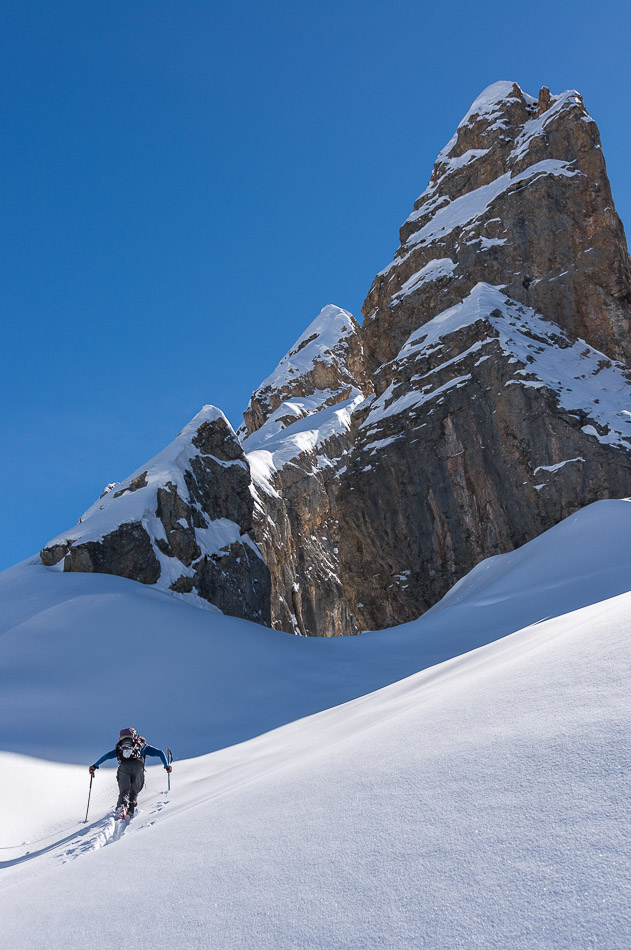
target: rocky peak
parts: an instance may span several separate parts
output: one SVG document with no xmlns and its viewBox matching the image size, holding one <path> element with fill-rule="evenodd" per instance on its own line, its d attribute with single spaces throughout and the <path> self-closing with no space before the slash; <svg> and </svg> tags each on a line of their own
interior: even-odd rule
<svg viewBox="0 0 631 950">
<path fill-rule="evenodd" d="M 252 396 L 240 432 L 253 479 L 256 536 L 272 575 L 272 625 L 302 635 L 329 635 L 350 632 L 337 571 L 338 525 L 331 505 L 337 482 L 352 442 L 351 414 L 364 398 L 363 386 L 372 389 L 364 380 L 363 353 L 358 325 L 352 313 L 330 304 L 323 309 Z"/>
<path fill-rule="evenodd" d="M 352 389 L 358 387 L 363 374 L 363 355 L 359 335 L 359 325 L 351 313 L 331 304 L 324 307 L 279 363 L 275 371 L 262 382 L 251 398 L 244 415 L 244 426 L 239 432 L 240 437 L 245 438 L 260 429 L 274 415 L 274 432 L 279 430 L 299 419 L 347 399 Z"/>
<path fill-rule="evenodd" d="M 536 100 L 523 92 L 516 82 L 500 81 L 489 86 L 476 98 L 459 124 L 455 134 L 439 154 L 435 166 L 432 178 L 439 177 L 440 168 L 456 162 L 465 156 L 471 161 L 470 150 L 495 148 L 506 138 L 502 134 L 522 125 L 536 114 Z"/>
<path fill-rule="evenodd" d="M 479 560 L 522 544 L 583 505 L 600 498 L 627 494 L 631 488 L 631 435 L 626 406 L 631 404 L 631 268 L 622 226 L 613 207 L 598 131 L 579 94 L 573 90 L 554 96 L 544 86 L 536 100 L 514 84 L 502 82 L 489 87 L 474 102 L 439 155 L 429 183 L 400 231 L 401 244 L 392 262 L 376 278 L 365 303 L 362 333 L 367 367 L 374 379 L 375 394 L 355 411 L 355 436 L 336 500 L 341 539 L 339 565 L 355 629 L 399 623 L 424 611 Z"/>
<path fill-rule="evenodd" d="M 252 399 L 264 423 L 243 442 L 260 490 L 255 529 L 273 577 L 272 614 L 276 626 L 302 633 L 331 635 L 393 625 L 418 617 L 481 559 L 516 547 L 592 500 L 631 493 L 631 424 L 625 407 L 631 404 L 629 292 L 631 273 L 623 230 L 613 206 L 596 126 L 575 90 L 553 96 L 545 86 L 535 99 L 514 83 L 499 82 L 478 96 L 436 161 L 430 181 L 400 231 L 401 244 L 392 262 L 376 277 L 363 308 L 364 325 L 353 337 L 363 348 L 364 365 L 355 375 L 357 399 L 342 404 L 348 414 L 331 439 L 324 438 L 323 390 L 316 398 L 314 415 L 304 418 L 318 385 L 305 373 L 295 373 L 296 386 L 266 382 Z M 309 344 L 311 328 L 287 357 Z"/>
<path fill-rule="evenodd" d="M 50 567 L 57 565 L 65 571 L 94 572 L 116 574 L 215 605 L 229 614 L 269 623 L 269 574 L 252 535 L 253 500 L 250 491 L 250 471 L 242 449 L 224 413 L 212 406 L 205 406 L 169 446 L 122 482 L 110 485 L 73 528 L 49 542 L 41 552 L 42 563 Z"/>
<path fill-rule="evenodd" d="M 551 99 L 551 93 L 549 88 L 543 85 L 540 90 L 537 105 L 537 114 L 540 115 L 550 107 Z"/>
<path fill-rule="evenodd" d="M 543 88 L 538 100 L 523 93 L 516 83 L 499 82 L 479 95 L 438 157 L 429 184 L 400 230 L 401 244 L 391 264 L 377 275 L 362 310 L 365 317 L 363 336 L 368 371 L 373 372 L 393 358 L 417 323 L 464 298 L 480 280 L 501 287 L 512 297 L 548 316 L 572 335 L 621 360 L 631 358 L 631 267 L 622 225 L 613 206 L 598 130 L 576 90 L 552 96 Z M 387 376 L 376 385 L 387 386 Z"/>
<path fill-rule="evenodd" d="M 597 127 L 574 90 L 554 95 L 544 86 L 535 99 L 513 82 L 498 82 L 477 97 L 437 159 L 428 185 L 400 230 L 400 245 L 391 263 L 376 276 L 362 310 L 365 319 L 361 329 L 351 314 L 332 304 L 324 308 L 252 396 L 237 438 L 222 413 L 207 406 L 166 450 L 119 484 L 111 485 L 75 528 L 51 542 L 42 552 L 43 563 L 69 570 L 90 570 L 121 574 L 302 635 L 339 635 L 398 624 L 416 618 L 484 557 L 512 550 L 596 499 L 631 495 L 631 264 L 622 227 L 613 205 Z"/>
</svg>

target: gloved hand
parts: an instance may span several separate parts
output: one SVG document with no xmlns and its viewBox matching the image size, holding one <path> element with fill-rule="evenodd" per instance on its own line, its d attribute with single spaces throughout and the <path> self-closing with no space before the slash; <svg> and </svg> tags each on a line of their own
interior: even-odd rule
<svg viewBox="0 0 631 950">
<path fill-rule="evenodd" d="M 167 765 L 166 767 L 165 765 L 165 770 L 169 773 L 173 772 L 172 771 L 172 767 L 171 765 Z"/>
<path fill-rule="evenodd" d="M 96 765 L 92 765 L 89 767 L 89 771 L 92 776 L 96 770 L 100 767 Z"/>
</svg>

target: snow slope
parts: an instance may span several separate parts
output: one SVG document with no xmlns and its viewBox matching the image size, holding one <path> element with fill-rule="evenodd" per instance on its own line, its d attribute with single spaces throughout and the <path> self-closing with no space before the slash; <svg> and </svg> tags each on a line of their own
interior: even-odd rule
<svg viewBox="0 0 631 950">
<path fill-rule="evenodd" d="M 27 848 L 36 853 L 60 838 L 61 846 L 4 869 L 0 897 L 6 946 L 54 948 L 119 946 L 179 948 L 482 947 L 626 948 L 629 930 L 629 825 L 626 816 L 629 720 L 626 682 L 620 672 L 628 663 L 631 595 L 624 596 L 531 628 L 361 699 L 283 728 L 245 744 L 175 766 L 171 796 L 151 774 L 141 813 L 117 842 L 112 820 L 100 818 L 107 804 L 103 775 L 87 834 L 71 838 L 72 813 L 82 812 L 78 770 L 58 765 L 38 765 L 39 787 L 24 783 L 21 801 L 31 807 L 17 837 L 32 835 L 29 845 L 4 851 L 14 862 Z M 55 831 L 38 814 L 42 793 L 61 785 L 75 794 L 62 811 L 66 828 Z M 33 764 L 29 760 L 15 770 L 17 775 Z"/>
<path fill-rule="evenodd" d="M 611 500 L 591 505 L 517 551 L 483 562 L 419 621 L 353 638 L 299 638 L 242 620 L 200 610 L 158 590 L 116 576 L 61 573 L 29 561 L 0 574 L 0 749 L 69 762 L 88 763 L 112 745 L 112 734 L 126 724 L 133 724 L 155 744 L 170 745 L 180 758 L 210 752 L 360 696 L 550 616 L 556 616 L 631 589 L 631 503 Z"/>
<path fill-rule="evenodd" d="M 241 732 L 271 732 L 174 766 L 172 794 L 166 796 L 164 771 L 151 769 L 137 819 L 121 834 L 106 813 L 115 793 L 112 770 L 97 772 L 90 823 L 82 825 L 88 781 L 85 767 L 41 761 L 8 752 L 1 756 L 8 802 L 0 818 L 0 905 L 3 947 L 63 947 L 266 948 L 452 947 L 527 948 L 627 947 L 629 931 L 629 675 L 631 606 L 630 502 L 610 501 L 592 505 L 518 551 L 482 563 L 424 618 L 399 628 L 343 640 L 305 640 L 197 610 L 118 578 L 61 574 L 26 564 L 0 577 L 0 590 L 7 609 L 0 641 L 2 748 L 36 751 L 51 758 L 89 760 L 108 747 L 106 732 L 145 712 L 140 725 L 156 743 L 215 748 Z M 104 637 L 104 626 L 118 612 L 117 642 L 128 636 L 142 656 L 138 705 L 123 710 L 101 698 L 108 685 L 118 700 L 129 668 Z M 221 725 L 215 722 L 232 690 L 236 695 Z M 34 603 L 24 603 L 23 577 L 29 576 Z M 81 615 L 83 610 L 80 635 L 69 629 Z M 304 719 L 310 703 L 323 711 Z"/>
</svg>

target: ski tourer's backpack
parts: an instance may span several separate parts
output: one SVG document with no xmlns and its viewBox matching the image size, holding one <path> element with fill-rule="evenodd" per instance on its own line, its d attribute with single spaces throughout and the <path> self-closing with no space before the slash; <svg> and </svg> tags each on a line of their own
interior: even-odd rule
<svg viewBox="0 0 631 950">
<path fill-rule="evenodd" d="M 123 762 L 127 760 L 143 760 L 142 754 L 142 750 L 146 744 L 146 740 L 142 737 L 137 735 L 134 729 L 129 728 L 121 730 L 116 748 L 116 755 L 119 762 Z"/>
</svg>

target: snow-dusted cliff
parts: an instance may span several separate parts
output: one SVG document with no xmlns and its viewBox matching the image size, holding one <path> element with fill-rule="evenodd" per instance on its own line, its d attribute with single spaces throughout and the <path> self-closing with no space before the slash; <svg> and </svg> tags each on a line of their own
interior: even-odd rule
<svg viewBox="0 0 631 950">
<path fill-rule="evenodd" d="M 535 99 L 512 82 L 491 85 L 474 102 L 436 162 L 430 182 L 400 230 L 401 244 L 392 262 L 377 275 L 363 308 L 365 322 L 357 334 L 362 366 L 352 370 L 359 394 L 344 417 L 345 440 L 332 452 L 318 448 L 315 434 L 328 425 L 322 395 L 304 424 L 312 439 L 301 441 L 300 426 L 276 427 L 264 457 L 264 434 L 254 433 L 243 443 L 253 468 L 273 473 L 274 496 L 261 492 L 257 528 L 275 584 L 271 617 L 285 629 L 327 635 L 388 626 L 419 616 L 482 558 L 513 549 L 593 500 L 631 494 L 631 333 L 631 269 L 622 226 L 613 207 L 597 127 L 575 90 L 553 96 L 544 87 Z M 283 569 L 291 551 L 291 571 Z"/>
<path fill-rule="evenodd" d="M 268 623 L 269 619 L 269 574 L 252 535 L 252 504 L 249 470 L 244 454 L 225 415 L 213 406 L 204 407 L 170 445 L 120 483 L 108 485 L 104 493 L 79 520 L 78 524 L 49 542 L 40 554 L 45 566 L 57 565 L 64 570 L 115 574 L 178 593 L 203 604 L 211 603 L 229 614 Z"/>
</svg>

